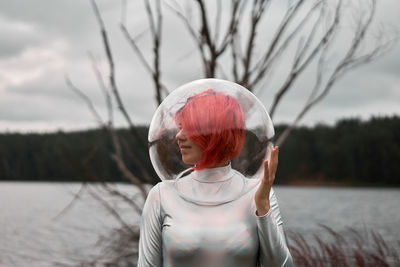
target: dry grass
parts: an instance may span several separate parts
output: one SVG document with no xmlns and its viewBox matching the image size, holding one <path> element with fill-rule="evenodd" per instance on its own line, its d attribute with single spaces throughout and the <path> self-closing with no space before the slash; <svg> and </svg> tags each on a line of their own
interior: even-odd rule
<svg viewBox="0 0 400 267">
<path fill-rule="evenodd" d="M 362 231 L 350 228 L 343 233 L 339 233 L 326 225 L 320 225 L 323 231 L 322 235 L 314 234 L 312 239 L 308 238 L 306 239 L 304 235 L 290 231 L 288 231 L 288 244 L 296 267 L 310 266 L 315 267 L 321 266 L 339 267 L 357 267 L 400 266 L 400 242 L 395 246 L 390 245 L 382 236 L 374 231 Z M 110 236 L 102 236 L 98 244 L 101 248 L 101 255 L 94 259 L 81 263 L 81 267 L 115 266 L 120 267 L 131 267 L 136 266 L 137 258 L 138 232 L 134 233 L 121 228 L 110 233 Z M 328 237 L 323 239 L 321 236 Z"/>
<path fill-rule="evenodd" d="M 323 240 L 320 236 L 315 234 L 312 241 L 307 240 L 300 234 L 292 232 L 288 233 L 288 238 L 289 248 L 293 257 L 296 266 L 334 266 L 349 267 L 357 266 L 361 267 L 394 266 L 400 266 L 400 243 L 395 247 L 391 246 L 383 239 L 381 235 L 374 231 L 367 231 L 363 235 L 361 231 L 350 228 L 343 234 L 338 233 L 328 226 L 320 225 L 329 235 L 329 240 Z"/>
<path fill-rule="evenodd" d="M 79 267 L 137 267 L 138 246 L 139 234 L 139 230 L 138 226 L 132 227 L 129 230 L 123 227 L 121 228 L 112 230 L 110 234 L 106 236 L 101 236 L 97 244 L 100 248 L 100 254 L 96 257 L 90 260 L 81 263 Z M 131 232 L 133 228 L 135 231 Z"/>
</svg>

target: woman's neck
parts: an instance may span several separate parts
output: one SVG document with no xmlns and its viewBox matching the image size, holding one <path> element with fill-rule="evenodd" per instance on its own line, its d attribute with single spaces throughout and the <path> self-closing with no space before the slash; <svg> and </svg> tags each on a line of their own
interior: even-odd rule
<svg viewBox="0 0 400 267">
<path fill-rule="evenodd" d="M 206 182 L 210 183 L 217 182 L 222 182 L 230 179 L 232 176 L 234 172 L 232 171 L 231 166 L 229 163 L 228 165 L 220 167 L 207 168 L 205 169 L 194 171 L 192 174 L 192 178 L 200 182 Z"/>
<path fill-rule="evenodd" d="M 230 160 L 225 161 L 227 162 L 222 162 L 217 164 L 213 166 L 213 168 L 222 167 L 229 165 L 230 161 Z"/>
</svg>

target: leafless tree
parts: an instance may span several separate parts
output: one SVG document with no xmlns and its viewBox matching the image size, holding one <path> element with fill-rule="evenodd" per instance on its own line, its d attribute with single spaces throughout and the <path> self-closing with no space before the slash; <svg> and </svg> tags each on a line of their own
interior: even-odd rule
<svg viewBox="0 0 400 267">
<path fill-rule="evenodd" d="M 374 39 L 377 43 L 368 50 L 363 50 L 362 46 L 371 39 L 370 33 L 376 9 L 376 0 L 364 1 L 360 6 L 351 8 L 350 3 L 343 0 L 329 1 L 320 0 L 312 1 L 299 0 L 295 1 L 288 1 L 288 6 L 277 27 L 273 29 L 273 35 L 266 45 L 256 47 L 257 39 L 262 28 L 262 21 L 268 17 L 268 11 L 274 1 L 270 0 L 254 0 L 251 5 L 245 1 L 237 0 L 231 1 L 231 14 L 228 20 L 226 32 L 220 36 L 220 22 L 211 25 L 206 6 L 206 2 L 202 0 L 196 0 L 201 30 L 196 30 L 189 19 L 178 3 L 174 2 L 168 6 L 184 23 L 197 46 L 205 69 L 204 77 L 217 77 L 217 67 L 226 75 L 227 71 L 222 69 L 221 56 L 231 50 L 231 74 L 227 77 L 242 85 L 251 91 L 255 92 L 266 89 L 262 82 L 268 81 L 274 68 L 293 51 L 293 46 L 297 46 L 297 50 L 288 69 L 287 77 L 282 79 L 282 85 L 276 89 L 269 112 L 272 119 L 275 115 L 277 108 L 286 94 L 291 90 L 299 90 L 296 86 L 296 82 L 308 71 L 313 70 L 315 81 L 308 99 L 291 124 L 277 139 L 276 144 L 281 145 L 292 130 L 310 109 L 323 99 L 329 92 L 340 78 L 351 70 L 373 60 L 389 50 L 394 43 L 395 39 L 381 38 L 386 36 L 381 34 L 379 39 Z M 338 50 L 335 46 L 335 39 L 343 28 L 343 23 L 350 23 L 347 17 L 349 7 L 354 12 L 354 8 L 358 8 L 354 16 L 356 23 L 350 37 L 350 44 L 346 49 Z M 341 60 L 334 62 L 327 57 L 333 53 L 340 53 Z M 216 12 L 216 16 L 220 19 L 220 12 Z M 216 32 L 214 36 L 211 32 L 211 28 Z M 334 69 L 330 73 L 327 69 Z"/>
<path fill-rule="evenodd" d="M 133 38 L 127 27 L 127 1 L 123 0 L 120 27 L 121 31 L 144 67 L 152 77 L 156 103 L 159 104 L 169 92 L 162 81 L 161 59 L 162 29 L 164 15 L 163 6 L 179 18 L 187 29 L 197 48 L 204 71 L 204 77 L 216 77 L 223 76 L 244 86 L 254 93 L 261 92 L 267 88 L 264 83 L 270 80 L 274 69 L 281 61 L 290 59 L 292 63 L 287 66 L 287 73 L 273 94 L 273 100 L 269 109 L 270 117 L 274 118 L 277 108 L 290 90 L 305 90 L 304 94 L 309 94 L 308 99 L 291 124 L 276 140 L 277 145 L 283 144 L 288 135 L 309 110 L 326 97 L 337 81 L 352 69 L 369 62 L 388 51 L 395 41 L 382 34 L 373 40 L 377 43 L 364 50 L 365 43 L 370 41 L 376 6 L 376 0 L 368 0 L 354 7 L 350 1 L 342 0 L 329 1 L 323 0 L 294 0 L 287 1 L 287 6 L 276 27 L 266 30 L 265 20 L 273 13 L 272 5 L 283 6 L 282 1 L 262 0 L 245 1 L 241 0 L 233 0 L 229 2 L 196 0 L 183 2 L 173 0 L 162 2 L 158 0 L 149 1 L 144 0 L 143 4 L 148 21 L 152 52 L 151 56 L 144 52 L 137 41 L 148 31 L 139 33 Z M 110 130 L 115 150 L 113 158 L 126 178 L 139 184 L 138 179 L 128 170 L 123 162 L 120 143 L 114 131 L 111 116 L 113 107 L 110 99 L 112 94 L 134 137 L 138 139 L 142 145 L 141 149 L 147 150 L 146 141 L 138 134 L 121 98 L 115 77 L 115 65 L 108 35 L 95 0 L 90 0 L 100 28 L 104 48 L 109 67 L 109 86 L 105 85 L 99 72 L 93 64 L 96 76 L 106 100 L 109 113 L 109 123 L 102 123 L 101 118 L 94 112 L 96 119 Z M 343 25 L 349 24 L 351 20 L 355 21 L 352 32 L 348 33 L 349 45 L 345 48 L 338 49 L 335 41 L 343 29 Z M 307 88 L 301 88 L 297 85 L 300 78 L 305 76 L 305 71 L 314 72 L 314 82 Z M 95 110 L 89 99 L 70 82 L 67 84 L 83 97 L 92 111 Z M 262 38 L 263 32 L 272 34 L 270 39 Z M 337 60 L 329 60 L 334 52 Z M 230 72 L 222 67 L 231 65 Z M 143 170 L 141 176 L 147 176 Z M 212 13 L 210 7 L 217 11 Z"/>
<path fill-rule="evenodd" d="M 156 105 L 160 103 L 169 92 L 162 79 L 161 61 L 163 57 L 160 46 L 165 42 L 174 40 L 163 39 L 163 18 L 168 15 L 177 16 L 186 28 L 189 37 L 193 39 L 203 70 L 203 77 L 220 77 L 235 81 L 255 93 L 260 93 L 268 88 L 265 84 L 271 80 L 275 69 L 285 60 L 286 73 L 273 93 L 272 103 L 268 111 L 273 119 L 279 106 L 289 91 L 303 90 L 308 99 L 290 125 L 276 140 L 277 145 L 283 144 L 286 138 L 307 112 L 328 95 L 338 80 L 350 71 L 377 58 L 390 49 L 396 40 L 378 31 L 379 38 L 372 39 L 374 31 L 374 18 L 376 10 L 376 0 L 361 1 L 357 7 L 347 0 L 287 0 L 286 8 L 278 22 L 274 21 L 277 26 L 271 27 L 266 24 L 267 19 L 276 19 L 276 7 L 282 7 L 285 1 L 259 0 L 206 1 L 202 0 L 183 1 L 173 0 L 164 1 L 158 0 L 142 0 L 149 27 L 147 31 L 131 34 L 126 23 L 127 16 L 127 1 L 123 0 L 120 27 L 121 31 L 142 65 L 152 78 Z M 143 198 L 146 199 L 146 191 L 141 181 L 150 179 L 148 173 L 142 169 L 140 180 L 127 168 L 121 150 L 130 150 L 119 138 L 114 128 L 112 119 L 113 109 L 111 98 L 114 99 L 132 134 L 142 145 L 141 149 L 147 150 L 147 143 L 139 134 L 126 109 L 115 78 L 115 64 L 110 40 L 95 0 L 90 0 L 100 29 L 109 71 L 107 85 L 98 70 L 95 60 L 91 57 L 99 86 L 103 93 L 109 112 L 108 122 L 104 122 L 87 96 L 67 79 L 68 86 L 83 98 L 101 126 L 108 130 L 114 147 L 112 157 L 124 176 L 139 188 Z M 152 47 L 152 54 L 145 53 L 139 44 L 140 38 L 149 33 Z M 347 31 L 347 47 L 338 47 L 336 41 L 344 30 L 349 28 L 342 25 L 354 24 L 351 32 Z M 299 79 L 306 76 L 305 72 L 312 73 L 313 80 L 308 88 L 299 88 Z M 130 158 L 140 170 L 140 161 L 135 157 L 134 153 L 130 153 Z M 105 185 L 104 190 L 122 198 L 116 191 L 111 191 Z M 134 207 L 139 213 L 141 207 Z"/>
</svg>

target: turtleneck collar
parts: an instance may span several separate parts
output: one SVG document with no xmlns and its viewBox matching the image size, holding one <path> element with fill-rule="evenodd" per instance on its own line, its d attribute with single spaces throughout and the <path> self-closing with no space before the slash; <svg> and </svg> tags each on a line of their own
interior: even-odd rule
<svg viewBox="0 0 400 267">
<path fill-rule="evenodd" d="M 226 166 L 213 168 L 207 168 L 202 170 L 194 171 L 192 174 L 192 178 L 197 181 L 201 182 L 210 183 L 222 182 L 231 179 L 234 173 L 231 167 L 231 163 Z"/>
</svg>

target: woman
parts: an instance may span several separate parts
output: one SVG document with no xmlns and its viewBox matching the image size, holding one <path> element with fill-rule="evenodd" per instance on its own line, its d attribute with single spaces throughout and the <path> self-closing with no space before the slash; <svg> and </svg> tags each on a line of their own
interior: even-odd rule
<svg viewBox="0 0 400 267">
<path fill-rule="evenodd" d="M 275 196 L 271 187 L 274 180 L 278 162 L 278 147 L 274 147 L 271 152 L 270 161 L 264 161 L 264 174 L 261 180 L 245 178 L 242 174 L 231 168 L 230 161 L 240 153 L 245 137 L 243 112 L 237 100 L 231 96 L 209 89 L 188 99 L 185 105 L 174 115 L 178 129 L 176 140 L 182 156 L 182 161 L 192 167 L 193 172 L 175 181 L 164 181 L 153 187 L 148 196 L 143 210 L 140 235 L 138 266 L 205 266 L 209 267 L 262 266 L 293 266 L 292 259 L 285 241 L 279 210 Z"/>
</svg>

